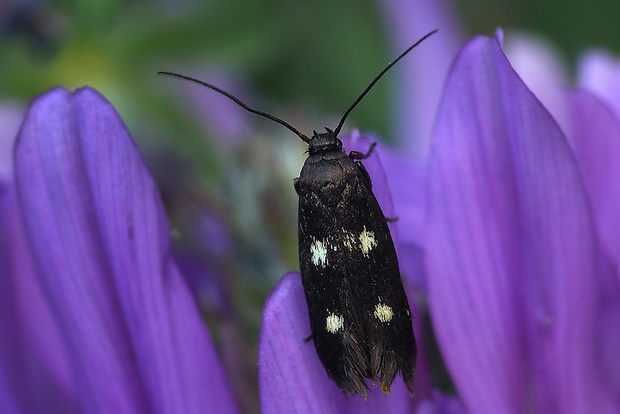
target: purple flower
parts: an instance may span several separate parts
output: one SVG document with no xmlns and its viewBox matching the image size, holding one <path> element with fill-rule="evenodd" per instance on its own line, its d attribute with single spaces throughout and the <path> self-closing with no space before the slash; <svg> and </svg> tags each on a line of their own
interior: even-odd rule
<svg viewBox="0 0 620 414">
<path fill-rule="evenodd" d="M 73 93 L 57 88 L 37 98 L 30 107 L 21 128 L 15 148 L 15 182 L 0 191 L 0 262 L 2 269 L 0 276 L 0 327 L 3 334 L 0 347 L 0 410 L 31 412 L 237 412 L 237 408 L 210 338 L 190 293 L 171 256 L 168 225 L 158 192 L 128 132 L 111 105 L 95 91 L 86 87 Z"/>
<path fill-rule="evenodd" d="M 604 190 L 616 187 L 607 183 L 620 161 L 615 158 L 619 128 L 610 110 L 584 90 L 565 96 L 571 131 L 563 132 L 554 118 L 520 79 L 503 54 L 499 37 L 489 38 L 478 37 L 468 42 L 455 61 L 445 89 L 431 141 L 432 149 L 428 165 L 426 232 L 425 253 L 430 312 L 441 350 L 461 398 L 470 412 L 529 412 L 552 413 L 616 412 L 620 402 L 620 363 L 614 356 L 620 347 L 620 290 L 616 271 L 617 255 L 607 247 L 600 215 L 612 216 L 620 207 Z M 605 213 L 598 212 L 605 198 Z"/>
</svg>

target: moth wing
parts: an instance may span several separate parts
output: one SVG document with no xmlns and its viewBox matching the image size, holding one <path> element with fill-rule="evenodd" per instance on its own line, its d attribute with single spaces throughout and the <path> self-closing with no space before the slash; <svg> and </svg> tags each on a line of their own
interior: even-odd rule
<svg viewBox="0 0 620 414">
<path fill-rule="evenodd" d="M 386 220 L 372 191 L 369 181 L 356 164 L 347 157 L 339 160 L 341 171 L 349 171 L 341 183 L 323 187 L 325 193 L 317 194 L 317 185 L 300 193 L 299 221 L 300 267 L 309 310 L 312 333 L 317 352 L 328 373 L 345 392 L 366 395 L 366 377 L 381 381 L 383 391 L 388 392 L 397 373 L 401 371 L 405 382 L 411 392 L 416 352 L 408 304 L 401 280 L 395 251 Z"/>
<path fill-rule="evenodd" d="M 348 209 L 346 227 L 350 232 L 349 239 L 351 248 L 346 250 L 345 262 L 351 264 L 347 271 L 351 285 L 356 287 L 353 291 L 355 302 L 361 304 L 370 361 L 371 379 L 380 381 L 383 392 L 388 392 L 399 370 L 410 392 L 412 392 L 413 380 L 417 350 L 413 331 L 409 304 L 402 283 L 396 253 L 386 219 L 371 189 L 370 182 L 361 175 L 357 175 L 351 188 L 350 202 Z"/>
<path fill-rule="evenodd" d="M 314 192 L 310 191 L 299 198 L 299 232 L 300 266 L 304 288 L 308 306 L 313 341 L 319 357 L 328 374 L 345 393 L 365 395 L 367 387 L 364 379 L 370 377 L 370 358 L 367 351 L 361 311 L 354 297 L 350 280 L 347 275 L 346 254 L 344 242 L 339 236 L 340 230 L 338 219 L 340 209 L 336 206 L 324 204 L 322 199 Z"/>
</svg>

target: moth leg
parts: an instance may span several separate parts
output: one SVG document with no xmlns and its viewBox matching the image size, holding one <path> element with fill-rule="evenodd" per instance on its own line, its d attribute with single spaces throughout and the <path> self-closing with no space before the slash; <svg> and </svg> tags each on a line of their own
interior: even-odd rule
<svg viewBox="0 0 620 414">
<path fill-rule="evenodd" d="M 377 144 L 376 142 L 373 142 L 368 150 L 365 154 L 358 151 L 351 151 L 348 156 L 352 160 L 357 164 L 362 174 L 367 180 L 370 186 L 372 186 L 372 182 L 368 173 L 361 161 L 362 160 L 367 158 L 371 155 L 375 148 Z"/>
<path fill-rule="evenodd" d="M 375 148 L 377 144 L 377 142 L 373 142 L 370 147 L 368 151 L 365 154 L 358 151 L 351 151 L 348 156 L 353 160 L 362 160 L 367 158 L 371 155 Z"/>
<path fill-rule="evenodd" d="M 395 222 L 396 222 L 400 219 L 399 218 L 398 216 L 393 216 L 395 217 L 385 217 L 386 222 L 390 223 Z"/>
</svg>

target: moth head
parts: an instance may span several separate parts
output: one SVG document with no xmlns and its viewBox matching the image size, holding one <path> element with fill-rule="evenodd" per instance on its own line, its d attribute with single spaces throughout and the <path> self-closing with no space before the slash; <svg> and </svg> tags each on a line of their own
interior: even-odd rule
<svg viewBox="0 0 620 414">
<path fill-rule="evenodd" d="M 342 151 L 342 142 L 339 140 L 334 132 L 328 128 L 325 128 L 326 132 L 322 133 L 318 133 L 314 130 L 312 136 L 309 141 L 309 145 L 308 152 L 311 155 L 323 152 L 338 150 L 336 151 Z"/>
</svg>

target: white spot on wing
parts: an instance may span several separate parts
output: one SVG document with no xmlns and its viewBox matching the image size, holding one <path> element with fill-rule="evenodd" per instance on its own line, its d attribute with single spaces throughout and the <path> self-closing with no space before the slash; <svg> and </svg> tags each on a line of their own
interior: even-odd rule
<svg viewBox="0 0 620 414">
<path fill-rule="evenodd" d="M 314 240 L 310 247 L 311 257 L 312 262 L 315 266 L 319 266 L 319 265 L 324 267 L 328 262 L 327 257 L 327 249 L 325 243 L 319 240 L 314 239 Z"/>
<path fill-rule="evenodd" d="M 375 307 L 374 315 L 380 322 L 385 323 L 389 323 L 393 317 L 393 311 L 391 307 L 380 302 Z"/>
<path fill-rule="evenodd" d="M 344 319 L 342 315 L 338 315 L 334 313 L 332 313 L 327 316 L 326 321 L 326 330 L 330 333 L 334 334 L 343 329 L 344 323 Z"/>
<path fill-rule="evenodd" d="M 374 232 L 368 231 L 364 225 L 363 230 L 360 234 L 359 238 L 360 242 L 360 247 L 362 251 L 363 255 L 368 257 L 368 253 L 377 245 L 375 238 Z"/>
</svg>

